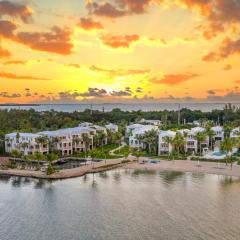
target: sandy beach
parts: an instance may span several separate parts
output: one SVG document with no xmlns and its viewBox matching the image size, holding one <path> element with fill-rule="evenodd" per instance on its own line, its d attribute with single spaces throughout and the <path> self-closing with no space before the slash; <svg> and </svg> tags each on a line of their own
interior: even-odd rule
<svg viewBox="0 0 240 240">
<path fill-rule="evenodd" d="M 148 163 L 142 164 L 136 162 L 134 163 L 127 164 L 124 168 L 129 169 L 143 169 L 147 170 L 168 171 L 172 171 L 189 172 L 200 173 L 215 174 L 220 175 L 231 176 L 240 177 L 240 165 L 233 164 L 232 170 L 229 163 L 226 167 L 225 163 L 221 163 L 219 168 L 217 163 L 209 162 L 200 162 L 200 166 L 198 166 L 196 161 L 184 160 L 167 161 L 161 160 L 159 164 Z"/>
</svg>

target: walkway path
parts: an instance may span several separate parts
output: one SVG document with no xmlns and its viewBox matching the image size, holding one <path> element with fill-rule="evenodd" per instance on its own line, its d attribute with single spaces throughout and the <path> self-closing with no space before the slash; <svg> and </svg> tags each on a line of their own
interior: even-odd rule
<svg viewBox="0 0 240 240">
<path fill-rule="evenodd" d="M 109 150 L 109 155 L 116 156 L 121 155 L 116 153 L 116 152 L 128 144 L 124 143 L 126 142 L 122 142 L 120 146 L 110 151 Z"/>
<path fill-rule="evenodd" d="M 98 162 L 96 163 L 83 166 L 76 168 L 71 169 L 61 170 L 51 175 L 47 175 L 43 172 L 39 171 L 35 171 L 23 170 L 16 169 L 0 170 L 0 175 L 20 176 L 25 177 L 41 178 L 46 179 L 64 179 L 68 178 L 79 177 L 84 175 L 88 173 L 105 171 L 117 167 L 122 166 L 122 162 L 123 158 L 118 158 L 120 159 L 107 160 L 106 164 L 105 165 L 105 161 Z"/>
</svg>

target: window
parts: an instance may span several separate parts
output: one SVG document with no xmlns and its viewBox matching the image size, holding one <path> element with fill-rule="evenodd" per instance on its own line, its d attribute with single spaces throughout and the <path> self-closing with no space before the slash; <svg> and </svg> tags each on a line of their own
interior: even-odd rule
<svg viewBox="0 0 240 240">
<path fill-rule="evenodd" d="M 186 143 L 188 144 L 186 145 L 190 146 L 194 146 L 195 145 L 193 141 L 190 141 Z"/>
</svg>

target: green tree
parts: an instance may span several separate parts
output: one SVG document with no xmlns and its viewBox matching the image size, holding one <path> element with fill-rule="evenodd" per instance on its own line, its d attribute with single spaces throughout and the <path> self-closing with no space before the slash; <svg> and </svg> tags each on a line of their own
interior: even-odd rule
<svg viewBox="0 0 240 240">
<path fill-rule="evenodd" d="M 45 158 L 45 157 L 42 153 L 38 152 L 35 152 L 33 156 L 36 161 L 37 159 L 38 165 L 39 168 L 40 166 L 40 161 L 44 160 Z"/>
<path fill-rule="evenodd" d="M 202 153 L 202 144 L 205 140 L 206 142 L 206 137 L 207 137 L 205 132 L 197 132 L 195 136 L 195 140 L 197 141 L 198 149 L 199 154 L 201 155 Z"/>
<path fill-rule="evenodd" d="M 82 139 L 84 143 L 85 147 L 84 149 L 85 155 L 85 160 L 87 157 L 87 153 L 89 149 L 89 147 L 92 142 L 92 140 L 87 133 L 83 133 L 82 135 Z"/>
<path fill-rule="evenodd" d="M 173 139 L 172 143 L 173 142 L 174 149 L 177 153 L 178 157 L 180 153 L 180 149 L 183 147 L 184 149 L 184 145 L 185 141 L 183 135 L 179 133 L 177 133 Z"/>
<path fill-rule="evenodd" d="M 227 138 L 229 137 L 225 138 L 224 139 L 220 144 L 220 148 L 221 152 L 227 153 L 226 154 L 226 159 L 225 157 L 226 163 L 226 165 L 228 165 L 228 161 L 230 161 L 231 165 L 231 170 L 232 168 L 232 154 L 233 148 L 236 144 L 236 139 L 232 138 Z"/>
<path fill-rule="evenodd" d="M 14 159 L 17 158 L 21 158 L 22 155 L 20 151 L 16 149 L 13 149 L 10 154 Z"/>
<path fill-rule="evenodd" d="M 234 127 L 232 122 L 225 122 L 224 127 L 223 125 L 224 132 L 224 136 L 225 138 L 229 138 L 230 136 L 230 134 L 232 130 Z"/>
<path fill-rule="evenodd" d="M 170 161 L 170 155 L 171 153 L 169 148 L 171 147 L 169 146 L 173 146 L 174 142 L 174 138 L 170 137 L 171 136 L 167 136 L 163 138 L 164 142 L 168 145 L 168 158 Z"/>
<path fill-rule="evenodd" d="M 79 144 L 82 140 L 79 136 L 74 136 L 76 137 L 73 137 L 72 143 L 74 147 L 74 148 L 76 152 L 76 149 Z"/>
<path fill-rule="evenodd" d="M 149 154 L 153 154 L 152 153 L 156 154 L 157 139 L 158 137 L 157 131 L 152 129 L 153 130 L 148 131 L 142 136 L 142 140 L 141 140 L 146 147 L 147 145 L 147 150 Z"/>
<path fill-rule="evenodd" d="M 25 155 L 25 150 L 29 147 L 29 143 L 27 142 L 22 142 L 21 144 L 20 142 L 20 146 L 23 150 Z"/>
<path fill-rule="evenodd" d="M 123 136 L 121 132 L 119 130 L 117 133 L 116 131 L 113 135 L 113 139 L 114 143 L 118 144 L 120 148 L 122 142 Z"/>
<path fill-rule="evenodd" d="M 46 153 L 46 158 L 49 163 L 53 163 L 51 162 L 58 159 L 58 155 L 56 153 L 52 152 L 47 154 Z"/>
<path fill-rule="evenodd" d="M 45 147 L 48 143 L 48 137 L 46 136 L 40 136 L 35 139 L 35 140 L 38 145 L 39 143 L 39 151 L 42 152 L 44 145 Z"/>
</svg>

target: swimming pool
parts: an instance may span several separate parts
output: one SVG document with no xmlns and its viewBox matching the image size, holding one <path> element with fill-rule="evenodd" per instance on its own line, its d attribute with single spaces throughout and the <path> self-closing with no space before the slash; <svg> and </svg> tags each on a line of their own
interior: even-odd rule
<svg viewBox="0 0 240 240">
<path fill-rule="evenodd" d="M 226 152 L 215 151 L 211 154 L 214 156 L 226 156 Z"/>
</svg>

